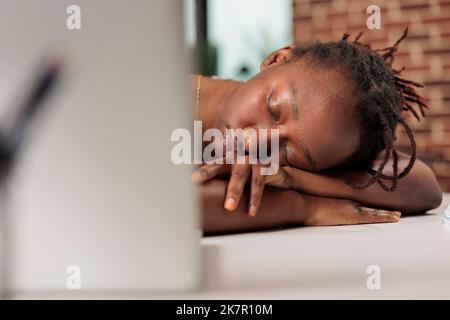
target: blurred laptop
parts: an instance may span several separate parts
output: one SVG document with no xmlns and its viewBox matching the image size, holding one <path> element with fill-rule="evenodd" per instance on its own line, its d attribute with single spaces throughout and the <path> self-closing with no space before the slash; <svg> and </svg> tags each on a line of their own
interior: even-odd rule
<svg viewBox="0 0 450 320">
<path fill-rule="evenodd" d="M 81 30 L 69 30 L 65 22 L 71 14 L 66 11 L 73 1 L 57 0 L 1 0 L 0 8 L 0 119 L 6 119 L 9 111 L 24 100 L 25 88 L 38 64 L 52 64 L 52 58 L 60 61 L 64 67 L 63 80 L 45 100 L 44 110 L 32 124 L 8 182 L 7 208 L 2 210 L 3 240 L 4 289 L 12 298 L 27 295 L 52 294 L 81 296 L 85 293 L 127 293 L 190 290 L 197 287 L 199 278 L 198 249 L 200 233 L 198 227 L 195 204 L 188 166 L 175 166 L 170 159 L 170 133 L 177 128 L 189 128 L 189 106 L 186 97 L 186 64 L 183 35 L 182 2 L 137 0 L 130 2 L 115 0 L 77 1 L 81 14 Z"/>
</svg>

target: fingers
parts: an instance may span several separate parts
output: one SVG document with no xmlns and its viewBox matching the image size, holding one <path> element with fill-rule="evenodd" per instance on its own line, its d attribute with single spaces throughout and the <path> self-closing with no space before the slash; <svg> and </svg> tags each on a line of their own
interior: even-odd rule
<svg viewBox="0 0 450 320">
<path fill-rule="evenodd" d="M 360 224 L 375 223 L 382 223 L 399 222 L 401 215 L 401 211 L 393 211 L 371 208 L 358 206 L 355 212 L 355 217 L 356 223 Z"/>
<path fill-rule="evenodd" d="M 259 166 L 252 166 L 252 173 L 251 190 L 249 206 L 249 215 L 251 216 L 255 216 L 259 207 L 263 193 L 264 189 L 265 181 L 265 176 L 261 175 L 261 171 Z"/>
<path fill-rule="evenodd" d="M 292 178 L 286 167 L 281 167 L 276 174 L 264 176 L 265 178 L 265 184 L 270 186 L 287 189 L 293 189 L 292 182 Z"/>
<path fill-rule="evenodd" d="M 310 210 L 304 223 L 305 225 L 326 226 L 348 225 L 361 224 L 398 222 L 400 218 L 401 214 L 399 211 L 393 211 L 364 207 L 354 201 L 341 199 L 310 197 L 308 201 L 310 202 Z"/>
<path fill-rule="evenodd" d="M 252 166 L 243 164 L 241 165 L 233 165 L 231 171 L 231 175 L 227 190 L 225 203 L 224 204 L 224 209 L 231 211 L 235 210 L 242 196 L 244 187 L 250 172 Z"/>
<path fill-rule="evenodd" d="M 200 184 L 209 180 L 226 170 L 226 166 L 223 164 L 206 164 L 195 171 L 192 175 L 192 181 L 197 184 Z"/>
<path fill-rule="evenodd" d="M 224 208 L 229 211 L 234 211 L 237 207 L 243 195 L 244 187 L 251 172 L 252 173 L 250 199 L 248 212 L 250 216 L 255 216 L 259 207 L 263 193 L 266 177 L 261 174 L 260 167 L 247 164 L 241 164 L 237 165 L 231 165 L 231 173 L 230 180 L 228 185 L 225 199 Z M 206 164 L 195 171 L 192 175 L 192 181 L 195 183 L 200 184 L 212 179 L 219 174 L 229 170 L 230 166 L 222 164 Z"/>
</svg>

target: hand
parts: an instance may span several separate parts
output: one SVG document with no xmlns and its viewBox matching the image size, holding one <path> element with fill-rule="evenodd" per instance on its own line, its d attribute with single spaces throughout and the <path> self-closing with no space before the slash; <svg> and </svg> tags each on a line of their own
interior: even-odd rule
<svg viewBox="0 0 450 320">
<path fill-rule="evenodd" d="M 280 188 L 291 188 L 291 177 L 285 169 L 280 167 L 276 175 L 261 175 L 261 164 L 248 164 L 248 157 L 246 157 L 245 164 L 205 164 L 193 173 L 192 178 L 194 183 L 200 184 L 209 180 L 222 173 L 229 173 L 230 177 L 225 198 L 224 208 L 231 212 L 235 210 L 242 196 L 244 188 L 247 180 L 251 180 L 251 187 L 249 201 L 249 207 L 248 214 L 255 217 L 263 194 L 265 184 Z"/>
<path fill-rule="evenodd" d="M 308 206 L 308 213 L 307 217 L 303 222 L 304 225 L 313 226 L 325 226 L 348 225 L 358 224 L 381 223 L 398 222 L 401 216 L 401 212 L 397 211 L 393 211 L 364 207 L 354 201 L 343 199 L 325 198 L 312 196 L 308 196 L 307 200 Z"/>
</svg>

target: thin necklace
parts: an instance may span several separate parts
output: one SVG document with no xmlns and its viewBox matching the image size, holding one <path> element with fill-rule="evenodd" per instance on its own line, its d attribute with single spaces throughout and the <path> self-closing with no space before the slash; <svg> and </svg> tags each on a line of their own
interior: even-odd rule
<svg viewBox="0 0 450 320">
<path fill-rule="evenodd" d="M 198 119 L 200 120 L 200 115 L 199 111 L 200 103 L 200 93 L 201 79 L 201 75 L 199 75 L 197 81 L 197 87 L 196 94 L 197 92 L 196 99 L 196 114 Z"/>
</svg>

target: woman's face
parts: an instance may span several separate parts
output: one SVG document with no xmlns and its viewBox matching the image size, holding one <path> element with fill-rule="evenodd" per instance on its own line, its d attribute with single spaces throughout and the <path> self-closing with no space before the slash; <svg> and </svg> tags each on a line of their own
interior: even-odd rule
<svg viewBox="0 0 450 320">
<path fill-rule="evenodd" d="M 224 128 L 230 128 L 279 129 L 280 166 L 288 165 L 302 169 L 316 171 L 333 167 L 345 161 L 355 150 L 359 141 L 359 126 L 352 115 L 353 101 L 351 94 L 351 89 L 338 70 L 311 67 L 307 66 L 304 59 L 299 59 L 286 63 L 291 57 L 291 47 L 286 47 L 275 52 L 263 61 L 260 73 L 239 87 L 232 96 L 225 104 L 218 126 Z"/>
</svg>

